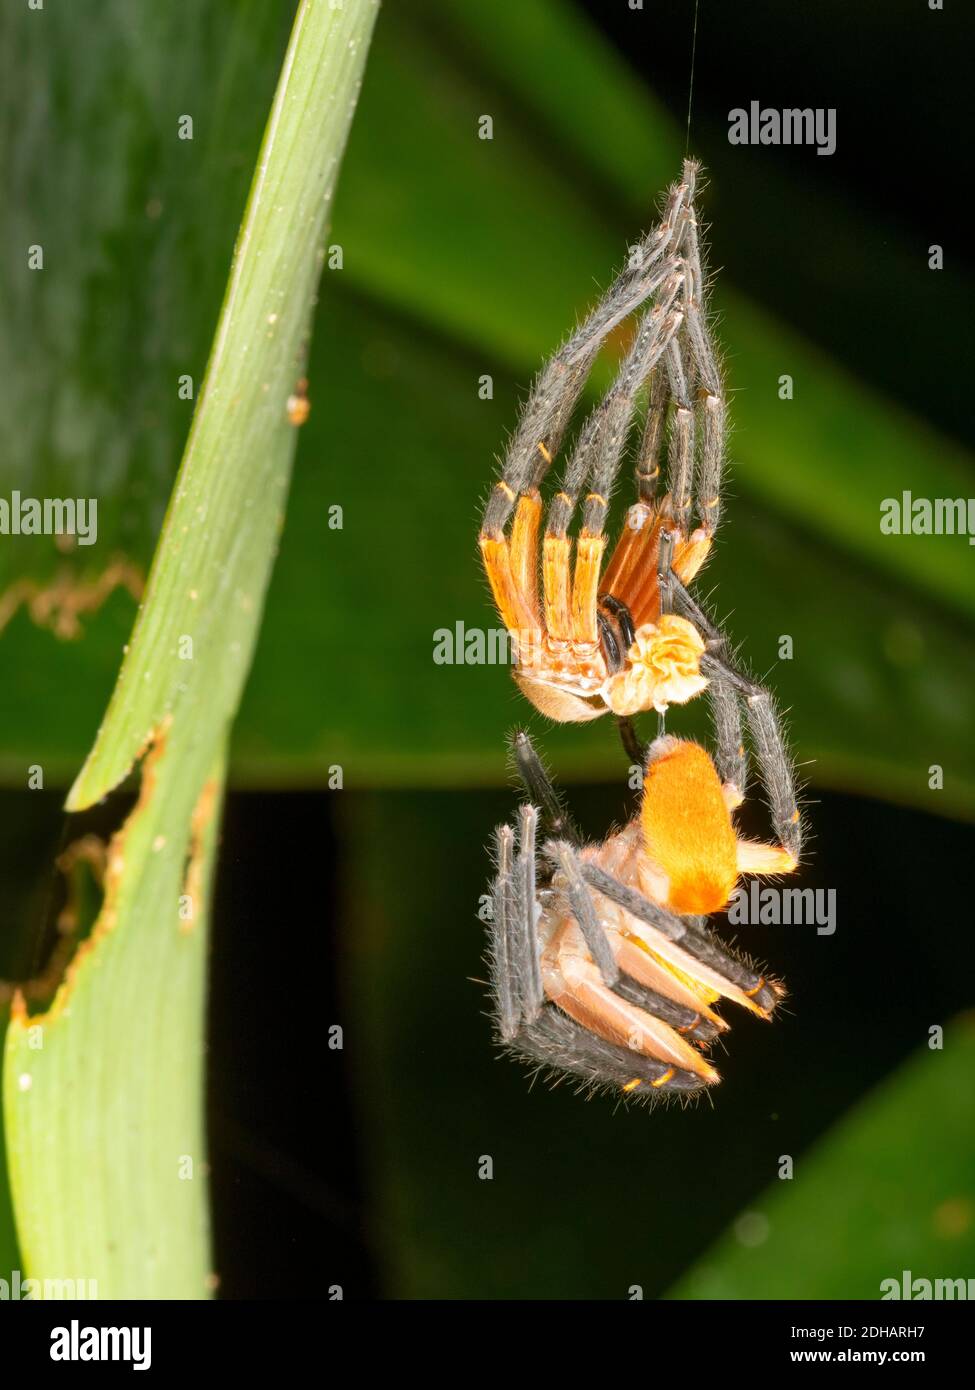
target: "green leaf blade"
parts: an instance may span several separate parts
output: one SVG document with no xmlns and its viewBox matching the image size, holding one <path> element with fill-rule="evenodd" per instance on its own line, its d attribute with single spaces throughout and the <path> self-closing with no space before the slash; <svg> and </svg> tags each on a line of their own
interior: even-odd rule
<svg viewBox="0 0 975 1390">
<path fill-rule="evenodd" d="M 249 665 L 286 501 L 296 435 L 286 407 L 304 371 L 313 301 L 325 253 L 323 242 L 339 164 L 361 76 L 376 0 L 334 9 L 304 1 L 299 10 L 259 158 L 207 372 L 146 593 L 106 719 L 67 801 L 69 811 L 90 806 L 123 779 L 164 718 L 193 708 L 212 723 L 227 722 L 236 709 Z M 193 660 L 180 663 L 179 645 L 187 637 L 193 638 Z M 158 677 L 160 662 L 166 662 L 166 677 Z"/>
<path fill-rule="evenodd" d="M 971 1278 L 975 1260 L 975 1208 L 971 1197 L 975 1100 L 971 1079 L 975 1058 L 975 1022 L 967 1014 L 945 1029 L 943 1050 L 921 1050 L 850 1113 L 808 1154 L 796 1155 L 793 1179 L 778 1181 L 753 1204 L 743 1240 L 732 1230 L 670 1291 L 673 1298 L 879 1299 L 891 1290 L 888 1279 L 903 1287 L 903 1271 L 927 1280 Z M 748 1238 L 748 1230 L 768 1233 L 756 1243 Z M 837 1271 L 836 1250 L 843 1250 L 843 1268 Z"/>
<path fill-rule="evenodd" d="M 204 1298 L 215 1288 L 209 1250 L 203 1095 L 208 898 L 224 783 L 227 739 L 253 652 L 283 518 L 297 431 L 288 406 L 304 370 L 327 219 L 377 8 L 377 0 L 346 0 L 342 7 L 301 0 L 274 100 L 204 384 L 134 632 L 95 745 L 68 798 L 68 810 L 81 810 L 106 796 L 142 758 L 140 799 L 109 846 L 103 903 L 89 937 L 80 944 L 48 1012 L 31 1017 L 16 999 L 7 1031 L 3 1075 L 6 1146 L 19 1239 L 29 1277 L 40 1280 L 42 1297 L 68 1297 L 79 1281 L 97 1298 Z"/>
</svg>

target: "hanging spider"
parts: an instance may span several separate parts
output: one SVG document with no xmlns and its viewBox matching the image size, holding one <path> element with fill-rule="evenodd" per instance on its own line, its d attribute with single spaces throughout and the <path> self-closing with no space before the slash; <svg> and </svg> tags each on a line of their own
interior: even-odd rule
<svg viewBox="0 0 975 1390">
<path fill-rule="evenodd" d="M 497 874 L 492 885 L 493 919 L 490 925 L 490 984 L 498 1041 L 511 1053 L 549 1071 L 641 1098 L 698 1092 L 721 1079 L 705 1053 L 710 1042 L 728 1027 L 712 1006 L 723 997 L 764 1018 L 770 1018 L 784 989 L 719 942 L 704 923 L 705 915 L 725 908 L 741 874 L 789 873 L 797 867 L 802 833 L 791 765 L 769 694 L 745 679 L 718 672 L 712 687 L 718 746 L 716 762 L 701 745 L 671 737 L 658 737 L 648 751 L 639 815 L 601 844 L 584 845 L 526 733 L 515 734 L 515 762 L 530 799 L 519 812 L 518 832 L 508 825 L 497 830 Z M 733 820 L 748 774 L 740 719 L 743 705 L 779 844 L 763 844 L 738 837 Z M 538 853 L 539 817 L 549 833 Z"/>
<path fill-rule="evenodd" d="M 699 166 L 687 160 L 681 181 L 671 189 L 661 223 L 646 237 L 600 303 L 543 370 L 527 402 L 484 513 L 479 544 L 497 609 L 513 640 L 516 682 L 540 712 L 558 721 L 585 721 L 610 711 L 623 718 L 692 698 L 707 686 L 701 635 L 686 615 L 661 611 L 657 567 L 662 548 L 679 581 L 688 585 L 706 560 L 718 522 L 725 441 L 725 406 L 721 379 L 706 325 L 703 278 L 694 195 Z M 610 392 L 585 420 L 548 509 L 540 561 L 537 551 L 542 509 L 539 487 L 553 464 L 575 406 L 603 340 L 615 326 L 646 302 L 635 336 Z M 608 501 L 630 432 L 638 392 L 650 380 L 645 427 L 636 460 L 637 499 L 604 571 Z M 669 429 L 667 492 L 657 497 L 661 444 Z M 575 541 L 568 530 L 585 488 L 582 527 Z"/>
<path fill-rule="evenodd" d="M 718 521 L 725 432 L 724 394 L 706 327 L 694 194 L 698 166 L 688 161 L 681 182 L 671 190 L 663 218 L 593 312 L 545 369 L 532 393 L 485 511 L 479 542 L 497 607 L 515 643 L 517 682 L 538 710 L 559 721 L 580 721 L 615 712 L 628 750 L 645 772 L 640 814 L 601 844 L 583 846 L 525 733 L 515 739 L 515 759 L 529 795 L 517 828 L 499 828 L 491 944 L 491 987 L 499 1039 L 508 1050 L 545 1068 L 644 1097 L 700 1091 L 720 1079 L 704 1052 L 726 1025 L 712 1006 L 724 997 L 767 1019 L 783 991 L 715 939 L 702 919 L 726 906 L 741 873 L 790 873 L 798 864 L 802 836 L 792 769 L 772 697 L 730 661 L 727 640 L 686 588 L 706 559 Z M 608 331 L 649 300 L 612 390 L 584 423 L 549 508 L 539 563 L 540 485 L 551 466 L 592 363 Z M 664 736 L 642 749 L 629 716 L 687 701 L 708 687 L 716 736 L 716 758 L 697 744 Z M 640 388 L 650 380 L 647 416 L 636 464 L 638 497 L 605 570 L 605 520 Z M 743 710 L 771 808 L 778 844 L 759 844 L 738 837 L 733 818 L 747 787 Z M 668 432 L 668 488 L 656 497 L 661 442 Z M 584 487 L 583 525 L 574 543 L 568 530 Z M 538 806 L 550 836 L 538 852 Z"/>
</svg>

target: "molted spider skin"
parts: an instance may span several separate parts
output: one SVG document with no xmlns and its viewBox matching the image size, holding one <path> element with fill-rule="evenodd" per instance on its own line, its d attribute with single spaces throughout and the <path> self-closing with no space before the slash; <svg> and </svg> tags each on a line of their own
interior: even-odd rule
<svg viewBox="0 0 975 1390">
<path fill-rule="evenodd" d="M 724 390 L 706 323 L 705 292 L 694 198 L 699 166 L 688 160 L 681 181 L 670 190 L 662 221 L 644 240 L 602 300 L 544 368 L 527 403 L 486 506 L 480 536 L 482 559 L 498 612 L 515 642 L 517 683 L 536 708 L 557 722 L 583 722 L 608 712 L 628 716 L 692 699 L 709 684 L 699 665 L 704 644 L 687 617 L 668 618 L 661 581 L 666 568 L 684 585 L 691 583 L 708 556 L 719 517 L 725 446 Z M 583 423 L 548 508 L 540 544 L 543 506 L 539 488 L 553 465 L 589 371 L 608 333 L 634 311 L 642 312 L 613 387 Z M 640 393 L 649 382 L 648 407 L 635 469 L 637 497 L 607 564 L 606 516 Z M 667 492 L 657 497 L 661 452 L 667 447 Z M 568 531 L 581 502 L 583 520 L 577 537 Z"/>
</svg>

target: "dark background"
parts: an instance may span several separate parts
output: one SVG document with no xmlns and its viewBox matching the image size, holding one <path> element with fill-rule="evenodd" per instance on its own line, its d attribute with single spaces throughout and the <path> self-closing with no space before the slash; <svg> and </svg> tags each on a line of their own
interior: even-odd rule
<svg viewBox="0 0 975 1390">
<path fill-rule="evenodd" d="M 971 439 L 971 416 L 961 363 L 972 354 L 971 318 L 955 299 L 962 278 L 971 274 L 972 242 L 966 231 L 966 131 L 970 125 L 971 56 L 975 16 L 963 6 L 947 4 L 944 12 L 929 12 L 926 0 L 849 4 L 839 0 L 783 5 L 767 0 L 739 4 L 700 0 L 698 19 L 690 150 L 699 153 L 725 196 L 751 208 L 759 236 L 753 243 L 723 237 L 721 208 L 714 209 L 715 264 L 759 302 L 764 302 L 871 383 L 964 440 Z M 686 0 L 648 0 L 642 13 L 590 0 L 584 8 L 685 127 L 693 27 L 693 4 Z M 837 108 L 837 149 L 827 158 L 806 147 L 728 145 L 728 112 L 754 101 L 771 108 Z M 856 296 L 837 306 L 829 277 L 832 260 L 845 257 L 856 267 Z M 925 249 L 935 242 L 945 247 L 947 278 L 929 275 Z M 852 239 L 829 218 L 842 201 L 852 213 Z M 929 291 L 920 301 L 910 290 L 913 276 L 924 278 Z M 802 241 L 809 246 L 805 256 L 789 254 Z"/>
</svg>

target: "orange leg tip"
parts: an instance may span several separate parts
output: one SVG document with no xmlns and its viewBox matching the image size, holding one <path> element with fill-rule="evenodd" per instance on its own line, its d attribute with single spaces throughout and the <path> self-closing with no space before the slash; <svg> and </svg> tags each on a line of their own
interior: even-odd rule
<svg viewBox="0 0 975 1390">
<path fill-rule="evenodd" d="M 660 1077 L 651 1083 L 651 1087 L 658 1088 L 666 1084 L 673 1078 L 675 1072 L 674 1068 L 670 1068 Z"/>
<path fill-rule="evenodd" d="M 642 1078 L 634 1078 L 623 1086 L 622 1089 L 625 1092 L 631 1092 L 637 1088 L 642 1084 Z"/>
</svg>

